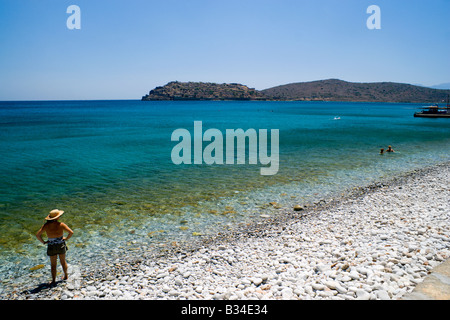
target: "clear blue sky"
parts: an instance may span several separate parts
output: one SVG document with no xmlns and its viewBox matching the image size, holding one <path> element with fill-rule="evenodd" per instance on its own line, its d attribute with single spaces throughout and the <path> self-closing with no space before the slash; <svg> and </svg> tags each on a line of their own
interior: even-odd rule
<svg viewBox="0 0 450 320">
<path fill-rule="evenodd" d="M 117 0 L 111 1 L 89 0 L 0 0 L 0 100 L 115 99 L 138 99 L 156 86 L 172 81 L 237 82 L 260 89 L 287 83 L 335 78 L 357 82 L 393 81 L 431 86 L 450 81 L 450 0 L 370 0 L 176 0 Z M 67 7 L 74 4 L 81 8 L 81 30 L 70 30 L 66 27 Z M 381 30 L 370 30 L 366 27 L 367 7 L 374 4 L 381 8 Z"/>
</svg>

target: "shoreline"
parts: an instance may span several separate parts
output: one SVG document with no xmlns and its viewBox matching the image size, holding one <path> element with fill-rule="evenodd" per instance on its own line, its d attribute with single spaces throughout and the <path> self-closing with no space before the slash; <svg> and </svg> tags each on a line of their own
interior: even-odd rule
<svg viewBox="0 0 450 320">
<path fill-rule="evenodd" d="M 418 245 L 414 239 L 428 234 L 430 229 L 421 230 L 419 234 L 404 237 L 410 240 L 400 242 L 394 251 L 382 248 L 393 248 L 388 230 L 382 222 L 384 214 L 377 218 L 381 222 L 364 231 L 370 240 L 361 247 L 353 236 L 345 233 L 348 228 L 346 219 L 361 218 L 361 211 L 367 210 L 360 204 L 366 200 L 381 201 L 394 192 L 405 195 L 419 183 L 428 183 L 431 187 L 421 193 L 431 193 L 437 186 L 443 190 L 444 198 L 450 192 L 445 186 L 449 178 L 450 162 L 442 164 L 411 171 L 391 179 L 352 189 L 348 194 L 335 198 L 327 199 L 298 211 L 287 209 L 275 217 L 243 226 L 238 225 L 230 231 L 167 249 L 163 252 L 155 250 L 140 254 L 133 253 L 114 262 L 108 260 L 101 269 L 74 270 L 69 264 L 69 280 L 52 289 L 35 292 L 27 290 L 6 299 L 225 299 L 397 299 L 409 292 L 422 280 L 432 268 L 450 256 L 449 246 L 450 234 L 448 223 L 440 227 L 442 235 L 438 247 Z M 438 207 L 444 216 L 449 213 L 449 204 L 444 202 Z M 365 261 L 359 261 L 357 256 L 366 256 L 366 251 L 372 251 Z M 406 204 L 407 210 L 418 205 L 414 198 L 411 203 Z M 403 221 L 386 214 L 388 219 L 397 224 Z M 408 267 L 412 260 L 422 262 L 412 269 Z M 382 245 L 375 250 L 369 250 L 372 245 Z M 408 219 L 408 213 L 400 212 L 404 219 Z M 359 223 L 370 223 L 372 220 L 363 219 Z M 391 290 L 383 284 L 393 283 Z M 379 288 L 372 290 L 374 280 Z M 406 205 L 400 201 L 396 206 Z M 348 251 L 356 256 L 352 259 Z M 428 210 L 419 206 L 422 212 Z"/>
</svg>

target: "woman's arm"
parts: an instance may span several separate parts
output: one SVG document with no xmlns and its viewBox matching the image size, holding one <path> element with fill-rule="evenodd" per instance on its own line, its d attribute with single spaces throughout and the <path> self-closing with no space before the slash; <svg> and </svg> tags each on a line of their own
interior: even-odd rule
<svg viewBox="0 0 450 320">
<path fill-rule="evenodd" d="M 48 241 L 44 241 L 42 238 L 42 234 L 45 230 L 45 223 L 39 230 L 36 234 L 37 239 L 43 244 L 46 244 L 47 242 Z"/>
<path fill-rule="evenodd" d="M 65 223 L 61 223 L 61 225 L 65 231 L 69 232 L 68 233 L 67 237 L 63 237 L 64 240 L 68 240 L 73 234 L 74 233 Z"/>
</svg>

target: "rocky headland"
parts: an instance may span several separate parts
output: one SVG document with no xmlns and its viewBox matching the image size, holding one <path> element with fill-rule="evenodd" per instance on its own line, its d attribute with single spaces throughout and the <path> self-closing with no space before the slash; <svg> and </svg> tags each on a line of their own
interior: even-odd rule
<svg viewBox="0 0 450 320">
<path fill-rule="evenodd" d="M 183 82 L 173 81 L 161 87 L 157 87 L 149 92 L 149 94 L 142 97 L 142 101 L 174 100 L 265 100 L 268 98 L 260 92 L 252 88 L 236 83 L 226 84 L 222 84 L 199 82 Z"/>
</svg>

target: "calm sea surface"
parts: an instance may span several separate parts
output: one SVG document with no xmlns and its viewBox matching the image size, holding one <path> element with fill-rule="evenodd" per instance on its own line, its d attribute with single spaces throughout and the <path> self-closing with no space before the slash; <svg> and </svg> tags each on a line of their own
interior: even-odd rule
<svg viewBox="0 0 450 320">
<path fill-rule="evenodd" d="M 56 101 L 52 102 L 0 102 L 0 275 L 6 285 L 16 281 L 12 272 L 30 277 L 29 268 L 38 263 L 48 263 L 44 248 L 33 236 L 50 210 L 57 208 L 66 211 L 62 219 L 76 232 L 69 245 L 72 261 L 115 250 L 120 246 L 130 247 L 184 240 L 226 228 L 235 223 L 258 218 L 261 214 L 276 215 L 278 210 L 268 203 L 274 202 L 287 206 L 293 203 L 308 203 L 334 193 L 342 193 L 347 188 L 365 184 L 410 170 L 450 160 L 450 119 L 414 119 L 413 114 L 420 105 L 401 104 L 315 102 L 175 102 L 108 101 Z M 225 135 L 225 129 L 279 129 L 279 172 L 272 176 L 260 176 L 261 165 L 173 165 L 170 152 L 177 143 L 171 141 L 172 131 L 183 127 L 193 133 L 194 121 L 202 121 L 204 131 L 215 127 Z M 392 144 L 395 154 L 379 155 L 380 148 L 385 148 Z"/>
</svg>

